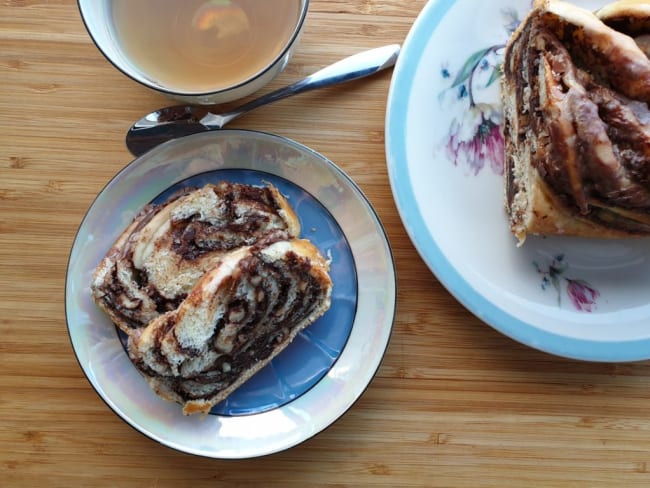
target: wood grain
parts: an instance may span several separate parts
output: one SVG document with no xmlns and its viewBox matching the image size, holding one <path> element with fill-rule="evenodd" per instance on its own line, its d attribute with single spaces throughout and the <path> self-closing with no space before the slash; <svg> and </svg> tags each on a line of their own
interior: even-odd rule
<svg viewBox="0 0 650 488">
<path fill-rule="evenodd" d="M 123 141 L 125 130 L 142 115 L 170 101 L 139 86 L 116 71 L 95 48 L 84 29 L 74 0 L 1 0 L 0 5 L 0 364 L 0 486 L 344 486 L 575 487 L 650 486 L 650 363 L 592 364 L 554 357 L 519 345 L 488 327 L 457 303 L 426 268 L 408 239 L 392 199 L 385 162 L 383 125 L 390 72 L 352 85 L 306 94 L 254 112 L 233 123 L 233 127 L 265 130 L 298 140 L 334 160 L 362 187 L 387 228 L 398 271 L 398 311 L 391 343 L 377 376 L 351 410 L 323 433 L 288 451 L 258 459 L 239 461 L 209 460 L 179 453 L 153 442 L 125 424 L 100 400 L 82 373 L 70 346 L 64 316 L 64 284 L 68 254 L 77 228 L 93 198 L 116 172 L 131 160 Z M 384 44 L 402 42 L 425 2 L 393 0 L 312 0 L 305 32 L 290 66 L 268 89 L 288 83 L 346 55 Z"/>
</svg>

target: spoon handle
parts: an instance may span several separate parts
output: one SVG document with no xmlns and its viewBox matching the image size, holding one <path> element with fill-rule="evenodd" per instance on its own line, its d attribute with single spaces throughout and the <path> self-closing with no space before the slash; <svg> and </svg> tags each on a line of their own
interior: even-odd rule
<svg viewBox="0 0 650 488">
<path fill-rule="evenodd" d="M 400 51 L 400 47 L 397 43 L 365 51 L 345 58 L 314 73 L 309 76 L 290 85 L 276 90 L 242 105 L 234 110 L 217 115 L 209 113 L 199 122 L 210 129 L 220 129 L 229 122 L 250 111 L 267 104 L 295 95 L 323 87 L 335 85 L 369 76 L 387 68 L 394 66 Z"/>
</svg>

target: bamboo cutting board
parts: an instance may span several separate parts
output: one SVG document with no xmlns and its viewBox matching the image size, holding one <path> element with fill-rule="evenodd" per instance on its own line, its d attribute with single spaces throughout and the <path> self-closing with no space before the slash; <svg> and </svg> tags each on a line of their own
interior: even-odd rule
<svg viewBox="0 0 650 488">
<path fill-rule="evenodd" d="M 290 450 L 262 458 L 232 462 L 194 457 L 159 445 L 128 426 L 103 403 L 83 375 L 70 346 L 64 316 L 64 283 L 69 250 L 86 209 L 110 178 L 131 160 L 123 141 L 125 131 L 139 116 L 171 102 L 123 77 L 99 54 L 84 29 L 74 0 L 3 0 L 0 4 L 0 420 L 0 486 L 337 486 L 581 487 L 650 486 L 650 363 L 592 364 L 553 357 L 518 344 L 492 330 L 458 304 L 426 268 L 405 233 L 391 195 L 384 152 L 384 117 L 390 72 L 343 87 L 313 92 L 259 110 L 233 122 L 233 127 L 264 130 L 294 139 L 321 153 L 341 166 L 365 192 L 386 227 L 398 272 L 398 312 L 389 349 L 375 379 L 354 406 L 326 431 Z M 306 29 L 291 64 L 268 88 L 282 86 L 342 57 L 379 45 L 402 42 L 425 2 L 393 0 L 312 0 Z"/>
</svg>

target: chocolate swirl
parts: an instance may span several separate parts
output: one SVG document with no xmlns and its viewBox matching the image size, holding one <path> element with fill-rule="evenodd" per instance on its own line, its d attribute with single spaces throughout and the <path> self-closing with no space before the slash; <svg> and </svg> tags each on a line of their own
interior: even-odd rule
<svg viewBox="0 0 650 488">
<path fill-rule="evenodd" d="M 189 188 L 175 195 L 163 204 L 146 206 L 120 236 L 95 271 L 91 287 L 94 300 L 126 334 L 143 327 L 160 315 L 176 308 L 203 274 L 231 250 L 254 244 L 261 239 L 275 236 L 276 240 L 299 236 L 300 228 L 297 217 L 286 200 L 274 186 L 261 187 L 220 181 L 217 185 L 209 184 L 199 189 Z"/>
<path fill-rule="evenodd" d="M 593 13 L 564 2 L 552 0 L 536 0 L 533 10 L 510 39 L 505 52 L 502 86 L 505 112 L 506 172 L 506 203 L 513 231 L 522 242 L 527 233 L 617 237 L 650 234 L 650 109 L 650 61 L 632 37 L 607 25 Z"/>
<path fill-rule="evenodd" d="M 202 277 L 178 308 L 160 316 L 129 338 L 128 350 L 131 359 L 157 393 L 167 399 L 181 403 L 185 414 L 207 412 L 264 366 L 290 343 L 297 333 L 318 318 L 329 308 L 332 284 L 328 274 L 329 264 L 308 240 L 291 239 L 272 242 L 263 242 L 233 251 Z"/>
</svg>

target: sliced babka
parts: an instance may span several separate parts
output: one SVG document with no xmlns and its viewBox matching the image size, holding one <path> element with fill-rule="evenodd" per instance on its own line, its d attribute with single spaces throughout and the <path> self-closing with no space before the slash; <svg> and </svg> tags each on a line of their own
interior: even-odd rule
<svg viewBox="0 0 650 488">
<path fill-rule="evenodd" d="M 278 240 L 269 239 L 232 251 L 202 277 L 177 309 L 163 314 L 129 337 L 128 349 L 130 358 L 156 392 L 164 398 L 182 404 L 184 414 L 206 413 L 267 364 L 290 343 L 297 333 L 313 322 L 329 308 L 332 285 L 328 272 L 329 264 L 309 241 L 300 239 Z"/>
</svg>

